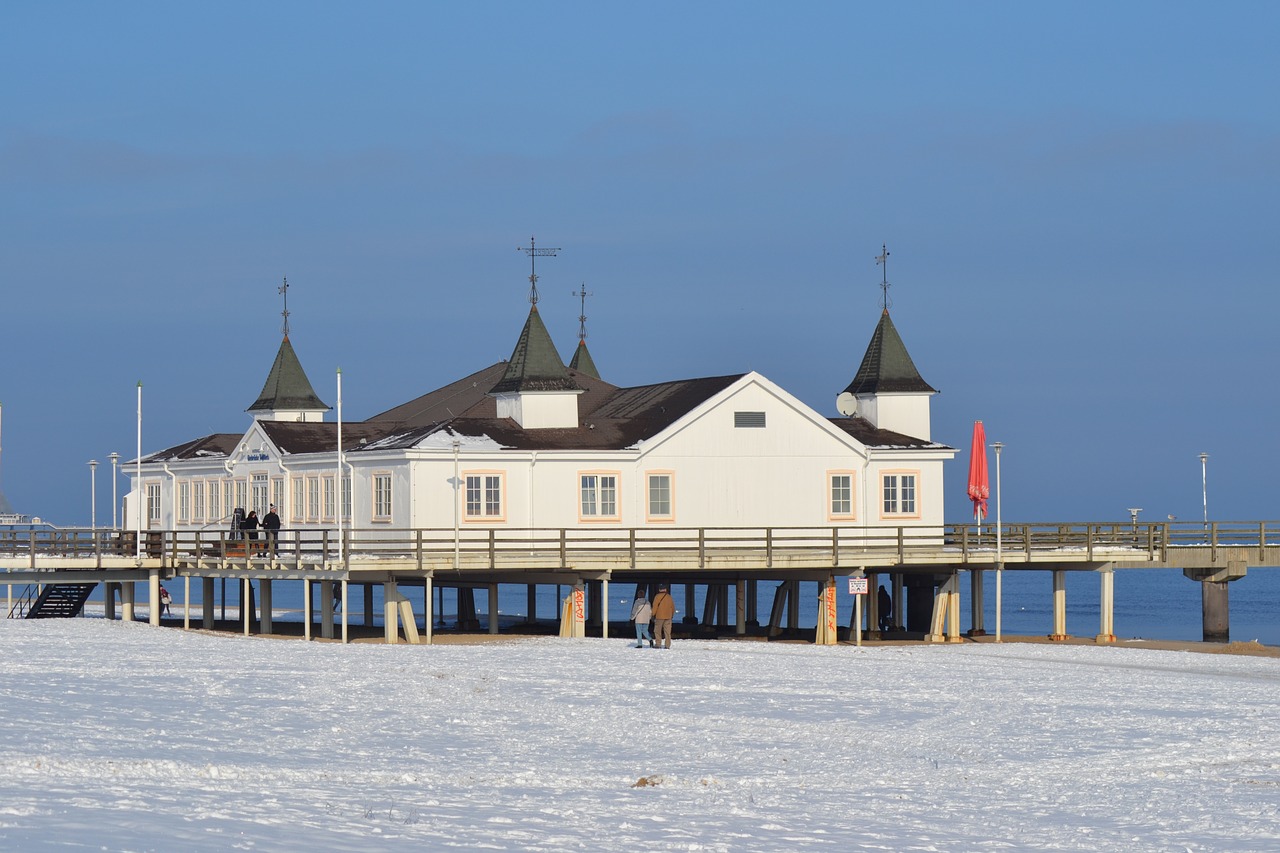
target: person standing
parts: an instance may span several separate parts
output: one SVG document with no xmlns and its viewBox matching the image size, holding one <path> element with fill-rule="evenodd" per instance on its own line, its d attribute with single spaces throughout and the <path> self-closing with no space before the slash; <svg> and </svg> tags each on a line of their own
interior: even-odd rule
<svg viewBox="0 0 1280 853">
<path fill-rule="evenodd" d="M 648 639 L 650 647 L 656 647 L 653 636 L 650 632 L 649 623 L 653 614 L 652 608 L 644 592 L 637 592 L 631 613 L 631 619 L 635 623 L 636 637 L 636 643 L 635 648 L 643 648 L 644 640 Z"/>
<path fill-rule="evenodd" d="M 879 629 L 883 632 L 888 630 L 892 624 L 892 599 L 885 586 L 881 584 L 877 592 Z"/>
<path fill-rule="evenodd" d="M 675 610 L 674 600 L 670 594 L 666 585 L 660 585 L 659 590 L 652 601 L 652 613 L 654 620 L 655 647 L 669 649 L 671 648 L 671 638 L 672 622 Z"/>
<path fill-rule="evenodd" d="M 261 522 L 262 528 L 266 531 L 265 535 L 267 542 L 268 552 L 274 556 L 277 552 L 279 531 L 281 527 L 281 520 L 276 510 L 276 506 L 273 504 L 269 506 L 269 511 L 263 518 Z"/>
<path fill-rule="evenodd" d="M 244 533 L 248 543 L 246 546 L 246 555 L 254 555 L 257 551 L 256 541 L 258 536 L 259 521 L 257 517 L 256 510 L 250 510 L 247 516 L 241 524 L 241 529 Z"/>
</svg>

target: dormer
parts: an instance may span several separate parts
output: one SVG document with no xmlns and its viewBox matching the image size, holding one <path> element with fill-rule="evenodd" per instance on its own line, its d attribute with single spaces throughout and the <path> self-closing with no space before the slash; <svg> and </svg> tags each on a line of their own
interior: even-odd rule
<svg viewBox="0 0 1280 853">
<path fill-rule="evenodd" d="M 921 377 L 885 308 L 854 378 L 849 385 L 837 398 L 836 407 L 843 415 L 864 418 L 871 426 L 930 441 L 930 398 L 938 392 Z"/>
<path fill-rule="evenodd" d="M 310 383 L 286 334 L 283 339 L 259 398 L 247 410 L 258 420 L 298 422 L 320 422 L 330 408 L 319 399 Z"/>
<path fill-rule="evenodd" d="M 534 304 L 531 309 L 503 377 L 488 393 L 496 399 L 498 418 L 511 418 L 525 429 L 558 428 L 578 428 L 578 396 L 584 392 L 569 375 Z"/>
</svg>

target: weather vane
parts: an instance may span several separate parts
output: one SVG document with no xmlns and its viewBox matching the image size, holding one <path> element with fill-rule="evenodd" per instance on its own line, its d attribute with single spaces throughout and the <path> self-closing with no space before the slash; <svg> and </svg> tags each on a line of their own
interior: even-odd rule
<svg viewBox="0 0 1280 853">
<path fill-rule="evenodd" d="M 531 274 L 529 278 L 531 286 L 529 301 L 535 308 L 538 301 L 536 266 L 536 257 L 555 257 L 560 248 L 536 248 L 534 239 L 531 235 L 530 247 L 517 247 L 517 250 L 526 252 L 531 261 Z"/>
<path fill-rule="evenodd" d="M 576 295 L 580 297 L 581 306 L 579 319 L 580 323 L 580 341 L 584 342 L 587 335 L 586 331 L 585 298 L 594 294 L 585 291 L 585 281 L 581 287 L 580 291 L 572 292 L 572 295 Z"/>
<path fill-rule="evenodd" d="M 281 312 L 283 319 L 283 335 L 287 338 L 289 334 L 289 323 L 288 318 L 290 313 L 287 308 L 287 291 L 289 286 L 287 282 L 287 277 L 284 277 L 282 285 L 278 288 L 278 292 L 283 296 L 283 311 Z"/>
<path fill-rule="evenodd" d="M 882 242 L 882 253 L 876 257 L 876 263 L 884 268 L 882 274 L 882 281 L 880 285 L 882 289 L 882 307 L 886 312 L 890 305 L 888 294 L 888 290 L 891 285 L 887 280 L 887 260 L 890 255 L 886 247 Z"/>
</svg>

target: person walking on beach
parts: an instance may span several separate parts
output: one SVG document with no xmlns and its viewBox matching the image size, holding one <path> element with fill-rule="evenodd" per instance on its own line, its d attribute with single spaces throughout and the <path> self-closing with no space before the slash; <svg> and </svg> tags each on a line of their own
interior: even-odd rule
<svg viewBox="0 0 1280 853">
<path fill-rule="evenodd" d="M 170 614 L 171 595 L 165 587 L 161 584 L 159 591 L 160 606 L 161 612 L 161 616 L 166 616 Z"/>
<path fill-rule="evenodd" d="M 270 505 L 268 513 L 264 516 L 261 522 L 261 527 L 266 531 L 265 535 L 267 548 L 270 554 L 274 556 L 277 552 L 279 531 L 281 527 L 281 521 L 274 504 Z"/>
<path fill-rule="evenodd" d="M 644 640 L 648 639 L 650 647 L 656 647 L 653 636 L 650 632 L 649 623 L 653 614 L 652 608 L 644 592 L 640 591 L 636 595 L 631 612 L 631 619 L 635 623 L 636 637 L 636 643 L 635 648 L 643 648 Z"/>
<path fill-rule="evenodd" d="M 891 597 L 883 583 L 879 587 L 877 596 L 878 600 L 878 611 L 879 627 L 882 632 L 888 630 L 892 624 L 892 602 Z"/>
<path fill-rule="evenodd" d="M 247 516 L 241 524 L 241 530 L 244 531 L 245 537 L 251 544 L 246 545 L 246 555 L 251 555 L 257 551 L 256 541 L 258 537 L 257 530 L 259 526 L 259 521 L 257 517 L 256 510 L 250 510 Z"/>
<path fill-rule="evenodd" d="M 655 647 L 669 649 L 671 648 L 671 638 L 672 622 L 675 610 L 674 601 L 666 585 L 660 585 L 658 593 L 654 597 L 652 605 L 652 613 L 654 620 Z"/>
</svg>

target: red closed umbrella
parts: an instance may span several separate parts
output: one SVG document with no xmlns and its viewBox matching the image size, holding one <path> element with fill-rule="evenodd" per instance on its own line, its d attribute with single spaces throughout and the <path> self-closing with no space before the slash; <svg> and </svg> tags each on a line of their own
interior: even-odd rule
<svg viewBox="0 0 1280 853">
<path fill-rule="evenodd" d="M 974 425 L 971 449 L 968 483 L 968 495 L 974 506 L 974 514 L 979 524 L 987 514 L 987 505 L 990 494 L 984 424 L 979 419 Z"/>
</svg>

